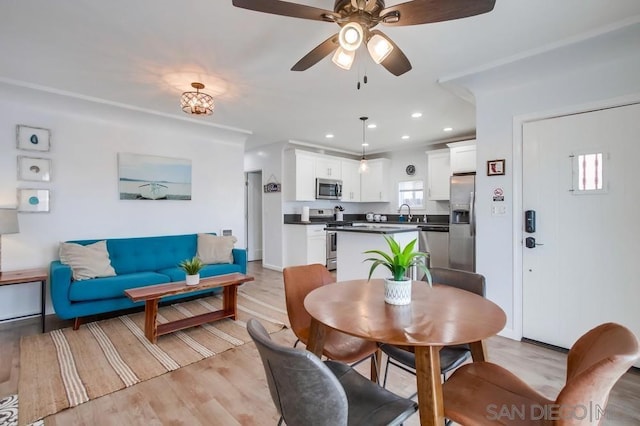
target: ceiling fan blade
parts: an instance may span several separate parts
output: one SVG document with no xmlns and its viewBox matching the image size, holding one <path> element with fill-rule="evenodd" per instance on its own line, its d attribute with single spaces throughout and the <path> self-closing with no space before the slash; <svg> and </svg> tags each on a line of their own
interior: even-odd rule
<svg viewBox="0 0 640 426">
<path fill-rule="evenodd" d="M 336 20 L 340 15 L 331 10 L 327 10 L 305 5 L 277 0 L 233 0 L 232 4 L 237 7 L 255 11 L 285 16 L 306 19 L 332 22 Z"/>
<path fill-rule="evenodd" d="M 373 35 L 377 34 L 385 38 L 393 47 L 393 49 L 387 58 L 379 64 L 385 68 L 394 75 L 399 76 L 411 70 L 412 66 L 410 62 L 406 56 L 396 44 L 387 36 L 378 30 L 373 30 L 369 33 Z"/>
<path fill-rule="evenodd" d="M 493 10 L 496 0 L 414 0 L 383 9 L 380 13 L 380 17 L 383 17 L 382 23 L 391 26 L 404 26 L 421 24 L 439 22 L 463 18 L 477 15 L 489 12 Z M 384 16 L 390 14 L 399 14 L 399 18 L 394 23 L 394 18 L 385 23 Z"/>
<path fill-rule="evenodd" d="M 330 54 L 339 47 L 338 34 L 336 33 L 320 44 L 312 50 L 295 64 L 291 69 L 293 71 L 303 71 L 311 67 Z"/>
</svg>

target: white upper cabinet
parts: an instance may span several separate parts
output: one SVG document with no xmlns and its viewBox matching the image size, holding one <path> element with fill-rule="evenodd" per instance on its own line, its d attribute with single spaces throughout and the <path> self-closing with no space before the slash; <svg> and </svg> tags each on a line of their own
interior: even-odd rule
<svg viewBox="0 0 640 426">
<path fill-rule="evenodd" d="M 333 179 L 342 180 L 343 184 L 342 191 L 342 201 L 349 202 L 389 202 L 388 187 L 390 160 L 386 159 L 375 159 L 369 160 L 369 171 L 363 174 L 359 173 L 359 161 L 355 160 L 324 155 L 297 149 L 289 149 L 284 152 L 284 176 L 283 195 L 286 201 L 315 201 L 315 192 L 316 178 Z"/>
<path fill-rule="evenodd" d="M 317 156 L 315 163 L 315 178 L 337 179 L 341 179 L 341 162 L 339 158 L 326 156 Z"/>
<path fill-rule="evenodd" d="M 359 168 L 359 162 L 355 160 L 343 159 L 341 161 L 341 173 L 343 185 L 342 190 L 342 201 L 347 202 L 357 202 L 361 201 L 361 188 Z"/>
<path fill-rule="evenodd" d="M 471 140 L 452 143 L 447 144 L 450 150 L 450 156 L 451 172 L 452 174 L 459 173 L 467 173 L 476 171 L 476 140 Z"/>
<path fill-rule="evenodd" d="M 451 173 L 450 162 L 450 153 L 448 149 L 440 149 L 442 150 L 427 151 L 428 175 L 428 191 L 427 196 L 429 200 L 436 201 L 449 200 L 450 196 L 450 177 Z"/>
<path fill-rule="evenodd" d="M 283 186 L 285 193 L 285 199 L 292 201 L 315 201 L 315 171 L 316 157 L 311 153 L 299 150 L 287 150 L 285 153 L 284 182 L 287 182 Z"/>
<path fill-rule="evenodd" d="M 368 160 L 369 169 L 368 172 L 360 174 L 361 190 L 361 197 L 360 201 L 365 202 L 389 202 L 388 184 L 389 176 L 390 160 L 382 158 L 380 159 L 376 159 Z"/>
</svg>

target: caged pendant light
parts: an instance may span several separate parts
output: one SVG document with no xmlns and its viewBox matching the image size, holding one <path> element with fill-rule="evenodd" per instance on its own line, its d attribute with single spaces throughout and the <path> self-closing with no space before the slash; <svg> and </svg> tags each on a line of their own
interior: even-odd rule
<svg viewBox="0 0 640 426">
<path fill-rule="evenodd" d="M 360 161 L 359 171 L 360 173 L 364 173 L 368 172 L 369 168 L 367 160 L 365 154 L 365 147 L 369 145 L 365 142 L 365 132 L 366 120 L 369 118 L 364 116 L 359 118 L 362 120 L 363 132 L 362 153 L 362 157 Z"/>
<path fill-rule="evenodd" d="M 199 92 L 199 90 L 204 89 L 205 85 L 198 82 L 194 82 L 190 84 L 197 91 L 184 92 L 181 97 L 181 107 L 184 112 L 188 114 L 199 115 L 212 115 L 214 108 L 214 102 L 212 97 L 208 94 Z"/>
</svg>

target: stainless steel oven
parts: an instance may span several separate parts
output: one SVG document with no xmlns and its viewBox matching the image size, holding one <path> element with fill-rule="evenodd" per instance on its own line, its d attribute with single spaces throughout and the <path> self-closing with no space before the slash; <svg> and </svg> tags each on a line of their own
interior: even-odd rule
<svg viewBox="0 0 640 426">
<path fill-rule="evenodd" d="M 326 234 L 326 265 L 328 270 L 337 270 L 337 231 L 332 231 L 327 229 Z"/>
</svg>

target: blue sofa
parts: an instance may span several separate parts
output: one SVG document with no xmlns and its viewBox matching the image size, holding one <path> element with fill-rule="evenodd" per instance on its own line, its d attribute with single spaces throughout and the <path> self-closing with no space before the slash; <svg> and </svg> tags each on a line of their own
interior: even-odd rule
<svg viewBox="0 0 640 426">
<path fill-rule="evenodd" d="M 116 276 L 76 281 L 72 280 L 72 269 L 59 261 L 50 262 L 50 289 L 53 305 L 57 316 L 63 319 L 76 318 L 76 329 L 81 317 L 145 305 L 144 302 L 133 303 L 124 293 L 125 289 L 185 280 L 185 272 L 177 266 L 180 261 L 194 257 L 197 252 L 197 234 L 184 235 L 114 239 L 107 239 L 107 248 L 112 266 L 115 270 Z M 237 272 L 246 274 L 247 262 L 246 250 L 233 248 L 233 263 L 206 265 L 200 272 L 201 278 Z M 211 294 L 211 289 L 198 292 L 168 297 L 162 300 L 178 299 L 200 294 Z M 68 241 L 85 246 L 101 240 Z"/>
</svg>

